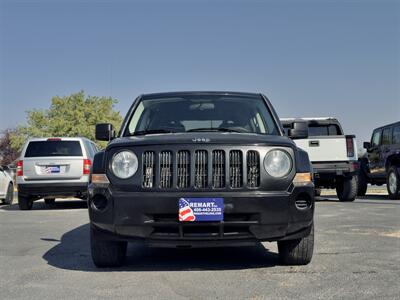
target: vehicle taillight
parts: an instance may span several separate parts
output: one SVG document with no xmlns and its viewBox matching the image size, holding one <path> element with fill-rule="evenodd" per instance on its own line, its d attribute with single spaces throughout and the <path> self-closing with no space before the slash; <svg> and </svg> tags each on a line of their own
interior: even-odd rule
<svg viewBox="0 0 400 300">
<path fill-rule="evenodd" d="M 23 161 L 21 160 L 20 159 L 17 163 L 17 170 L 16 175 L 19 176 L 23 176 Z"/>
<path fill-rule="evenodd" d="M 346 136 L 346 140 L 347 154 L 348 157 L 354 157 L 354 145 L 353 136 Z"/>
<path fill-rule="evenodd" d="M 90 174 L 90 171 L 92 163 L 91 160 L 88 159 L 84 159 L 83 164 L 83 174 L 86 175 Z"/>
</svg>

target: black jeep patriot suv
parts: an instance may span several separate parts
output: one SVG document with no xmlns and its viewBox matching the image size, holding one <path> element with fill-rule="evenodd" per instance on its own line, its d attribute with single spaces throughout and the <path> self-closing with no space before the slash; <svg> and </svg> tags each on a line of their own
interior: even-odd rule
<svg viewBox="0 0 400 300">
<path fill-rule="evenodd" d="M 366 151 L 365 155 L 360 158 L 360 170 L 358 178 L 358 195 L 361 196 L 365 195 L 367 190 L 367 184 L 369 183 L 377 185 L 382 185 L 386 183 L 389 196 L 392 199 L 400 199 L 400 122 L 391 124 L 374 129 L 370 142 L 364 142 L 364 147 Z"/>
<path fill-rule="evenodd" d="M 149 247 L 185 247 L 247 246 L 262 241 L 278 241 L 279 254 L 283 264 L 306 264 L 311 261 L 314 243 L 313 217 L 314 213 L 314 188 L 308 155 L 283 134 L 283 129 L 275 112 L 267 98 L 260 94 L 221 92 L 179 92 L 142 95 L 135 100 L 124 121 L 117 138 L 111 124 L 97 124 L 95 137 L 99 140 L 112 140 L 105 150 L 96 154 L 93 164 L 88 202 L 91 225 L 91 251 L 94 264 L 99 267 L 120 266 L 126 255 L 128 241 L 144 240 Z M 306 136 L 308 132 L 306 123 L 299 123 L 292 130 L 291 135 Z"/>
</svg>

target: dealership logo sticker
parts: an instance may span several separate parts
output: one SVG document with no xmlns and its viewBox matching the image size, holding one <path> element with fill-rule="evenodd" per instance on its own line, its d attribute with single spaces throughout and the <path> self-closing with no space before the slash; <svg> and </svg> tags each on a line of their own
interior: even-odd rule
<svg viewBox="0 0 400 300">
<path fill-rule="evenodd" d="M 195 216 L 193 213 L 193 211 L 189 205 L 189 202 L 182 198 L 180 199 L 179 200 L 179 221 L 195 221 Z"/>
<path fill-rule="evenodd" d="M 200 221 L 223 221 L 223 211 L 224 209 L 223 198 L 179 198 L 179 221 L 187 222 Z"/>
</svg>

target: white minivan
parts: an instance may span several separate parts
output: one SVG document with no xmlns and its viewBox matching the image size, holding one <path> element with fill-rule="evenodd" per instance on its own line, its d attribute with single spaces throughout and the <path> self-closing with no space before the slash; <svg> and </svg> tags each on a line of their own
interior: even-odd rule
<svg viewBox="0 0 400 300">
<path fill-rule="evenodd" d="M 36 138 L 28 140 L 23 148 L 20 159 L 17 163 L 17 176 L 18 198 L 19 207 L 22 211 L 32 209 L 33 201 L 44 198 L 47 205 L 55 202 L 55 198 L 73 197 L 85 199 L 87 194 L 87 188 L 93 157 L 99 150 L 95 143 L 86 138 L 53 137 L 49 138 Z"/>
</svg>

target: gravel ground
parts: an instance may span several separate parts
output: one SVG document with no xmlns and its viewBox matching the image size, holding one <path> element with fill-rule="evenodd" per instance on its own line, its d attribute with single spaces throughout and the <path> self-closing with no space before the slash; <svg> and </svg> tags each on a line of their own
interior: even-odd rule
<svg viewBox="0 0 400 300">
<path fill-rule="evenodd" d="M 114 299 L 142 298 L 151 299 L 198 299 L 202 298 L 231 299 L 400 299 L 400 201 L 388 200 L 383 192 L 371 189 L 370 194 L 351 203 L 339 203 L 335 197 L 324 192 L 316 204 L 316 247 L 312 263 L 306 266 L 297 267 L 279 266 L 276 243 L 266 243 L 250 248 L 232 248 L 181 250 L 169 249 L 149 249 L 140 244 L 130 244 L 126 266 L 120 269 L 98 270 L 92 263 L 89 250 L 88 217 L 84 202 L 79 201 L 61 201 L 52 206 L 47 206 L 41 201 L 35 203 L 32 211 L 19 211 L 16 204 L 0 206 L 0 269 L 1 273 L 0 290 L 2 299 L 50 299 L 56 298 L 83 299 L 101 298 Z"/>
</svg>

